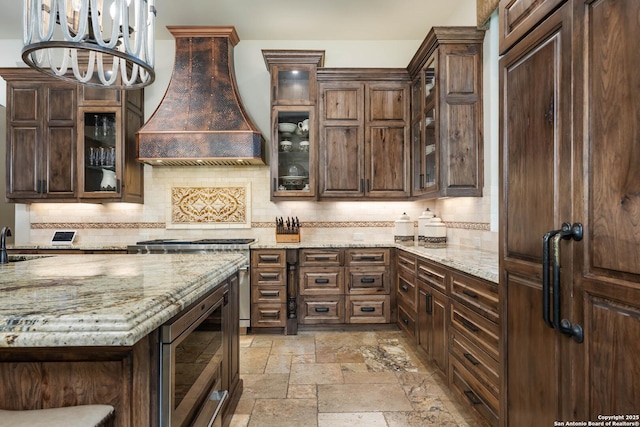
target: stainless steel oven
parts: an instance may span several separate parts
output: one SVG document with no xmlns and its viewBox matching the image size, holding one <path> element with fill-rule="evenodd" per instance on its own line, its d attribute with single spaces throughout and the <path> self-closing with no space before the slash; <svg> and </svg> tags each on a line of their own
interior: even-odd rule
<svg viewBox="0 0 640 427">
<path fill-rule="evenodd" d="M 221 426 L 220 411 L 228 396 L 227 385 L 224 376 L 224 356 L 225 348 L 224 326 L 228 297 L 228 286 L 223 286 L 164 324 L 161 328 L 160 361 L 160 427 L 208 426 Z"/>
<path fill-rule="evenodd" d="M 248 238 L 231 238 L 229 239 L 205 239 L 197 240 L 175 239 L 161 239 L 137 242 L 135 245 L 128 246 L 128 253 L 204 253 L 227 252 L 239 253 L 245 256 L 246 262 L 239 271 L 239 304 L 240 328 L 250 328 L 250 274 L 249 270 L 250 258 L 250 245 L 256 239 Z"/>
</svg>

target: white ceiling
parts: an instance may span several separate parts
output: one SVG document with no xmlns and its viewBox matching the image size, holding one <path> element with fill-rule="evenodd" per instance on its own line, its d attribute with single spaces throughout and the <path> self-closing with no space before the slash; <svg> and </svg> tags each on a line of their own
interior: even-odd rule
<svg viewBox="0 0 640 427">
<path fill-rule="evenodd" d="M 173 39 L 165 27 L 169 25 L 234 25 L 241 40 L 422 40 L 432 26 L 447 25 L 474 25 L 476 0 L 156 0 L 157 15 L 156 24 L 156 39 Z M 22 0 L 0 0 L 0 39 L 22 39 Z"/>
</svg>

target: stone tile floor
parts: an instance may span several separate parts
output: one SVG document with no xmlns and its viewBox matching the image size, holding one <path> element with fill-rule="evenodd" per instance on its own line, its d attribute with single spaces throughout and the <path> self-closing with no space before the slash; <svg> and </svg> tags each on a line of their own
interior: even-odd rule
<svg viewBox="0 0 640 427">
<path fill-rule="evenodd" d="M 466 409 L 461 405 L 447 388 L 443 380 L 430 365 L 422 363 L 417 356 L 415 347 L 401 332 L 391 328 L 375 331 L 338 331 L 304 330 L 295 335 L 249 334 L 240 337 L 240 370 L 244 385 L 244 391 L 231 422 L 231 427 L 289 427 L 410 427 L 416 426 L 476 427 L 476 423 Z"/>
</svg>

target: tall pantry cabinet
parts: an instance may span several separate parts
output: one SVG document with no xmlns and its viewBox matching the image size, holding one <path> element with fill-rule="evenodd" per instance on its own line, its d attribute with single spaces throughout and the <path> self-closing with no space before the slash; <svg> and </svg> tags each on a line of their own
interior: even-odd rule
<svg viewBox="0 0 640 427">
<path fill-rule="evenodd" d="M 640 135 L 640 106 L 637 101 L 640 76 L 636 70 L 640 55 L 640 3 L 635 0 L 545 0 L 501 0 L 500 5 L 500 120 L 501 210 L 500 279 L 503 320 L 502 412 L 500 419 L 503 426 L 531 426 L 554 425 L 554 421 L 598 421 L 600 415 L 621 415 L 626 421 L 638 421 L 640 387 L 640 321 Z"/>
</svg>

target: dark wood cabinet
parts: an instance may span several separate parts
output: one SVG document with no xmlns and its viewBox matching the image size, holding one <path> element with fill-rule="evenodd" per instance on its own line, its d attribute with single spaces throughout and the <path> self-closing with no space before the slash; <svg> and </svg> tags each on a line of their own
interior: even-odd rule
<svg viewBox="0 0 640 427">
<path fill-rule="evenodd" d="M 282 328 L 286 326 L 287 312 L 287 266 L 285 249 L 262 249 L 251 251 L 251 328 Z"/>
<path fill-rule="evenodd" d="M 428 34 L 407 67 L 412 80 L 411 87 L 411 195 L 415 198 L 429 198 L 459 196 L 482 196 L 483 178 L 483 160 L 482 51 L 484 32 L 473 27 L 434 27 Z"/>
<path fill-rule="evenodd" d="M 323 65 L 325 51 L 285 50 L 262 50 L 263 56 L 271 77 L 271 148 L 270 152 L 271 176 L 271 199 L 275 201 L 282 200 L 312 200 L 317 198 L 317 157 L 318 153 L 316 104 L 317 100 L 317 84 L 316 79 L 317 69 Z"/>
<path fill-rule="evenodd" d="M 640 49 L 639 2 L 631 0 L 571 0 L 558 7 L 545 19 L 532 19 L 531 29 L 513 45 L 501 29 L 501 46 L 509 47 L 500 63 L 501 111 L 500 157 L 501 171 L 500 259 L 504 349 L 506 362 L 501 373 L 504 389 L 502 425 L 534 426 L 552 424 L 555 420 L 598 421 L 599 414 L 637 415 L 640 396 L 640 361 L 631 355 L 639 353 L 640 321 L 640 226 L 633 208 L 639 199 L 634 189 L 640 187 L 637 113 L 637 101 L 629 94 L 637 93 L 640 77 L 635 71 Z M 550 241 L 550 258 L 543 252 L 543 235 L 560 230 Z M 513 2 L 501 1 L 501 21 L 512 11 L 506 10 Z M 558 1 L 539 2 L 539 8 L 558 6 Z M 582 224 L 582 236 L 572 232 L 574 224 Z"/>
<path fill-rule="evenodd" d="M 359 199 L 368 198 L 393 199 L 407 199 L 410 193 L 409 182 L 410 147 L 409 142 L 409 84 L 406 70 L 384 69 L 324 69 L 318 70 L 319 100 L 319 197 L 324 199 L 339 198 Z"/>
<path fill-rule="evenodd" d="M 120 201 L 143 203 L 143 164 L 136 162 L 135 143 L 135 133 L 143 123 L 143 90 L 124 91 L 81 87 L 49 78 L 34 70 L 21 68 L 17 69 L 0 69 L 0 73 L 7 82 L 7 196 L 9 200 L 23 203 L 53 201 L 113 202 Z"/>
<path fill-rule="evenodd" d="M 77 194 L 76 171 L 76 136 L 77 104 L 75 88 L 66 84 L 57 83 L 43 84 L 37 80 L 25 78 L 14 81 L 10 72 L 0 72 L 9 83 L 7 90 L 7 199 L 31 199 L 40 200 L 53 199 L 57 201 L 75 198 Z"/>
</svg>

